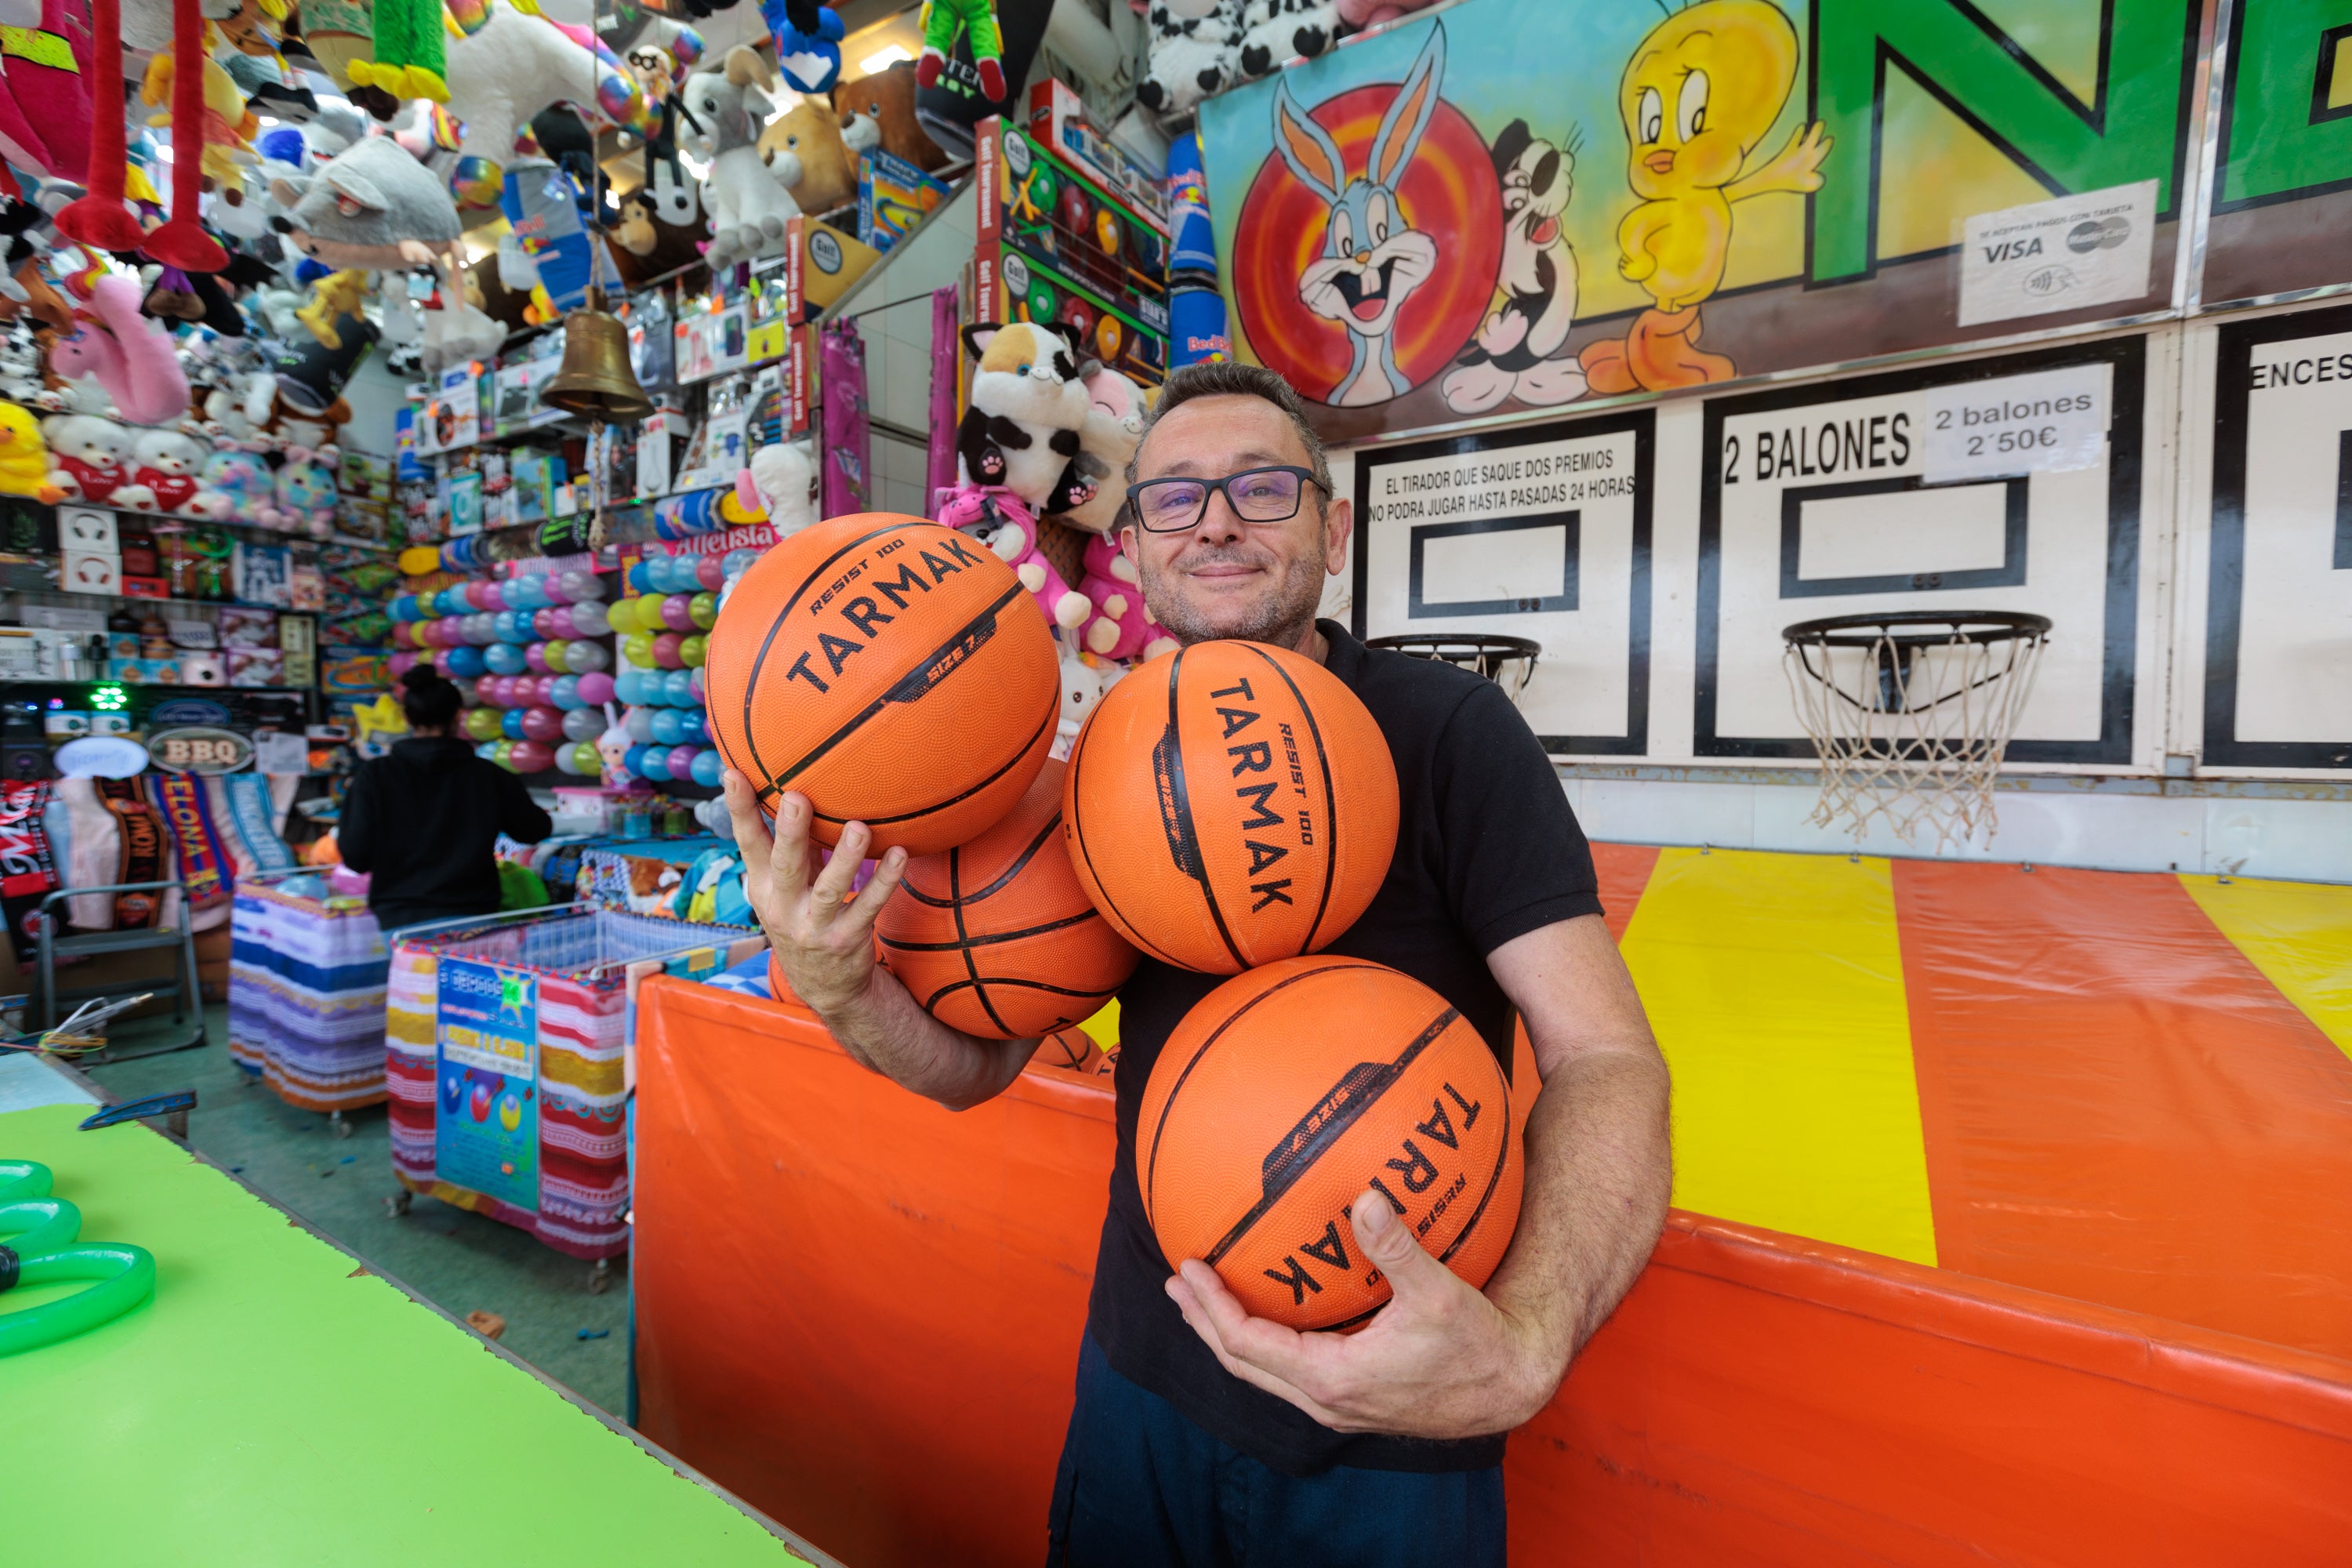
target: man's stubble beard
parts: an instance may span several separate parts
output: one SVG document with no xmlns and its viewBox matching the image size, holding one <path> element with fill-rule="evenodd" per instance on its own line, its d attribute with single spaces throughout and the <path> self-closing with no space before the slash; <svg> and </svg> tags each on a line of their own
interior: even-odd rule
<svg viewBox="0 0 2352 1568">
<path fill-rule="evenodd" d="M 1212 640 L 1245 640 L 1294 649 L 1310 631 L 1322 598 L 1324 571 L 1319 552 L 1314 557 L 1291 560 L 1276 587 L 1253 615 L 1234 626 L 1216 627 L 1192 616 L 1190 606 L 1160 586 L 1160 575 L 1138 561 L 1146 606 L 1154 619 L 1182 646 Z M 1194 563 L 1228 559 L 1250 565 L 1265 564 L 1267 552 L 1261 547 L 1202 552 L 1192 558 Z"/>
</svg>

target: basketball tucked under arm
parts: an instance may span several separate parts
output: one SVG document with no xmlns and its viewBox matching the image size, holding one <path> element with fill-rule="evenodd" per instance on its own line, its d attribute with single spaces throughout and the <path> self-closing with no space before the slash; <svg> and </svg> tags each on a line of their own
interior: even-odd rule
<svg viewBox="0 0 2352 1568">
<path fill-rule="evenodd" d="M 817 869 L 811 832 L 812 810 L 805 797 L 789 791 L 778 802 L 772 842 L 750 781 L 730 770 L 723 782 L 733 831 L 745 863 L 745 892 L 771 942 L 771 977 L 811 1007 L 844 1048 L 863 1065 L 951 1110 L 968 1109 L 995 1096 L 1012 1082 L 1036 1047 L 1037 1040 L 980 1040 L 950 1028 L 924 1011 L 874 955 L 874 920 L 904 875 L 908 857 L 901 847 L 885 851 L 865 889 L 850 893 L 852 876 L 871 846 L 869 830 L 856 822 L 843 829 L 833 860 Z"/>
</svg>

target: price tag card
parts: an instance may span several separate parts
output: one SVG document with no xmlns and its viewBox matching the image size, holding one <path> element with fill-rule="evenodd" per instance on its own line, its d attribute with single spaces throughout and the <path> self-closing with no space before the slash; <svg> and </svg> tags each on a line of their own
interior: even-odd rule
<svg viewBox="0 0 2352 1568">
<path fill-rule="evenodd" d="M 1926 429 L 1922 457 L 1923 482 L 1931 485 L 1956 480 L 2089 468 L 2103 461 L 2109 421 L 2106 365 L 2093 364 L 1992 380 L 1946 384 L 1924 392 Z"/>
</svg>

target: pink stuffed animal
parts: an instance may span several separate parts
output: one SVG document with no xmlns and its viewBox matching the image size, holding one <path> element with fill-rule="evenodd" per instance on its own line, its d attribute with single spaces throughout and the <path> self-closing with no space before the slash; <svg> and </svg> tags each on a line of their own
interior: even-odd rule
<svg viewBox="0 0 2352 1568">
<path fill-rule="evenodd" d="M 141 314 L 142 292 L 136 282 L 111 273 L 92 282 L 87 306 L 76 310 L 77 330 L 50 351 L 50 367 L 61 376 L 93 375 L 108 394 L 123 420 L 135 425 L 163 425 L 187 413 L 190 389 L 169 332 Z"/>
<path fill-rule="evenodd" d="M 948 493 L 940 509 L 939 522 L 975 535 L 1013 568 L 1051 624 L 1073 633 L 1092 616 L 1093 603 L 1073 589 L 1036 546 L 1037 526 L 1025 500 L 1004 487 L 963 485 Z"/>
<path fill-rule="evenodd" d="M 1155 657 L 1176 647 L 1174 640 L 1151 618 L 1144 604 L 1136 569 L 1108 535 L 1089 536 L 1085 548 L 1085 574 L 1078 591 L 1094 605 L 1095 616 L 1084 628 L 1084 645 L 1087 652 L 1113 659 Z"/>
<path fill-rule="evenodd" d="M 1399 20 L 1428 6 L 1434 0 L 1336 0 L 1335 7 L 1342 23 L 1353 29 L 1364 29 Z"/>
</svg>

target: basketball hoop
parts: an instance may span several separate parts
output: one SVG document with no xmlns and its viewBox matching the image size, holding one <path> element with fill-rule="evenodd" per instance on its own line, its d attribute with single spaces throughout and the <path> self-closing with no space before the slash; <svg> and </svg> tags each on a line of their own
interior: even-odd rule
<svg viewBox="0 0 2352 1568">
<path fill-rule="evenodd" d="M 1798 713 L 1822 761 L 1821 795 L 1811 820 L 1824 826 L 1843 818 L 1858 839 L 1878 817 L 1908 843 L 1922 826 L 1934 828 L 1940 850 L 1997 829 L 1992 791 L 2053 624 L 2042 616 L 1993 611 L 1900 611 L 1830 616 L 1785 627 L 1784 668 Z"/>
<path fill-rule="evenodd" d="M 1367 647 L 1398 651 L 1411 657 L 1438 660 L 1462 668 L 1470 668 L 1503 688 L 1516 706 L 1541 654 L 1541 644 L 1532 639 L 1509 636 L 1470 633 L 1428 633 L 1388 636 L 1367 639 Z"/>
</svg>

